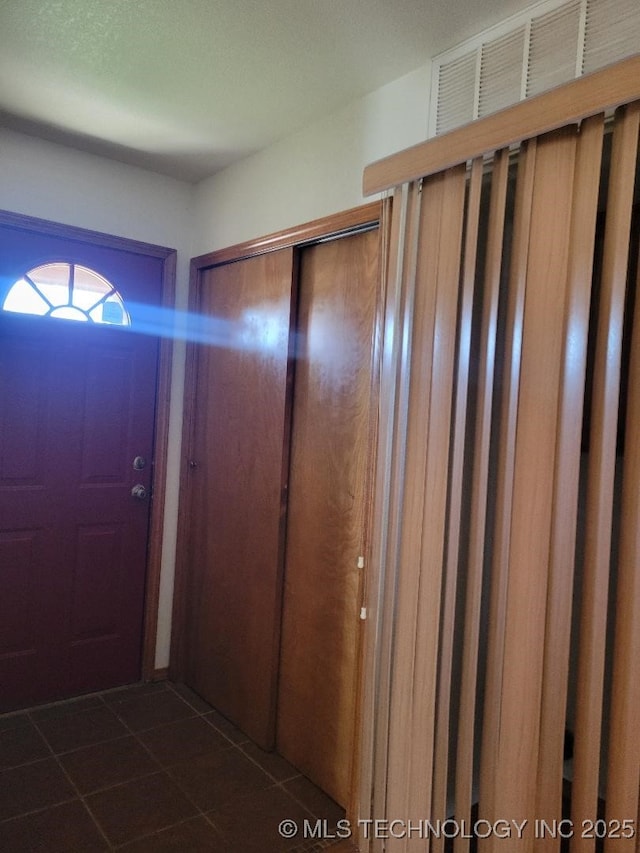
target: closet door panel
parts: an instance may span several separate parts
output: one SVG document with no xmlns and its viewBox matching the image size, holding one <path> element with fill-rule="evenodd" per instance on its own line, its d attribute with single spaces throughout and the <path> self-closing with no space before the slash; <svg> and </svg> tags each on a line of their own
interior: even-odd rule
<svg viewBox="0 0 640 853">
<path fill-rule="evenodd" d="M 364 547 L 371 434 L 372 341 L 374 332 L 378 278 L 378 231 L 371 231 L 308 247 L 301 251 L 297 357 L 293 404 L 292 435 L 277 740 L 279 752 L 342 805 L 347 805 L 353 761 L 359 637 L 360 575 L 358 560 Z"/>
<path fill-rule="evenodd" d="M 200 309 L 204 343 L 198 347 L 194 431 L 192 438 L 190 570 L 187 620 L 187 681 L 197 692 L 265 749 L 273 746 L 275 701 L 280 631 L 285 479 L 289 409 L 289 346 L 292 303 L 293 251 L 286 249 L 206 270 L 201 277 Z"/>
</svg>

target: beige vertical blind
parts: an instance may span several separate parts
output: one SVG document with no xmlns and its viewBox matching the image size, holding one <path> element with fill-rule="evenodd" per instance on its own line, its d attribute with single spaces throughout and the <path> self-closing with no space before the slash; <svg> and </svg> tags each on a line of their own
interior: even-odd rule
<svg viewBox="0 0 640 853">
<path fill-rule="evenodd" d="M 630 851 L 638 849 L 640 758 L 640 298 L 636 298 L 640 220 L 638 164 L 640 57 L 635 58 L 371 166 L 365 171 L 365 192 L 395 189 L 387 316 L 383 354 L 383 417 L 380 433 L 380 460 L 374 556 L 386 568 L 380 635 L 379 701 L 375 721 L 374 816 L 392 828 L 384 838 L 370 835 L 372 850 L 403 851 Z"/>
</svg>

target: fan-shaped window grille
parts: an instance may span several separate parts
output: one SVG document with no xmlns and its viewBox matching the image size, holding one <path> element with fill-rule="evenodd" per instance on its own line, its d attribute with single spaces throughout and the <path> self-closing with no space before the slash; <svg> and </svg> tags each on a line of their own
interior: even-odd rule
<svg viewBox="0 0 640 853">
<path fill-rule="evenodd" d="M 62 262 L 55 262 L 42 265 L 30 270 L 11 286 L 3 303 L 3 311 L 122 326 L 130 326 L 130 318 L 120 294 L 109 281 L 92 269 L 78 264 Z"/>
</svg>

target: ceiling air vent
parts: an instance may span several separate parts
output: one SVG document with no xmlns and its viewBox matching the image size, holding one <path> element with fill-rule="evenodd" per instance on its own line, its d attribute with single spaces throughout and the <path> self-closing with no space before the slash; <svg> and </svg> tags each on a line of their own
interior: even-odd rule
<svg viewBox="0 0 640 853">
<path fill-rule="evenodd" d="M 587 3 L 584 48 L 583 74 L 597 70 L 610 63 L 640 51 L 640 0 L 592 0 Z"/>
<path fill-rule="evenodd" d="M 526 44 L 526 27 L 521 27 L 503 36 L 483 45 L 481 50 L 479 92 L 477 111 L 479 117 L 485 116 L 515 102 L 520 100 L 523 57 Z"/>
<path fill-rule="evenodd" d="M 561 84 L 568 82 L 580 73 L 578 60 L 581 25 L 581 13 L 583 4 L 578 0 L 571 0 L 558 8 L 532 19 L 530 25 L 530 35 L 526 84 L 526 97 L 539 94 Z"/>
<path fill-rule="evenodd" d="M 440 96 L 437 103 L 437 126 L 439 134 L 466 123 L 473 115 L 477 97 L 475 81 L 477 60 L 475 54 L 472 53 L 453 60 L 440 68 L 439 91 Z"/>
<path fill-rule="evenodd" d="M 585 73 L 589 73 L 640 51 L 640 0 L 546 0 L 433 59 L 430 135 L 440 134 L 511 105 L 524 98 L 539 94 Z"/>
</svg>

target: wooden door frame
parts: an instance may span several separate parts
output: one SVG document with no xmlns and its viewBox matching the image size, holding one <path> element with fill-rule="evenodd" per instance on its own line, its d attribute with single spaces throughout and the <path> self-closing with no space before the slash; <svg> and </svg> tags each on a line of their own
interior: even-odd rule
<svg viewBox="0 0 640 853">
<path fill-rule="evenodd" d="M 197 314 L 202 273 L 212 268 L 288 247 L 299 248 L 319 241 L 348 235 L 368 226 L 378 226 L 380 251 L 378 302 L 373 340 L 371 413 L 372 417 L 371 456 L 367 487 L 368 502 L 365 563 L 367 568 L 362 593 L 368 615 L 361 635 L 358 653 L 358 694 L 356 702 L 356 739 L 352 785 L 347 814 L 354 824 L 361 817 L 368 817 L 373 765 L 367 754 L 365 745 L 372 741 L 375 700 L 373 685 L 376 655 L 377 621 L 372 608 L 379 582 L 370 559 L 376 460 L 379 389 L 385 304 L 386 260 L 391 203 L 389 198 L 354 208 L 256 239 L 195 257 L 191 261 L 188 310 Z M 189 456 L 194 434 L 197 344 L 188 344 L 186 363 L 180 485 L 170 667 L 170 678 L 180 681 L 185 672 L 189 518 Z"/>
<path fill-rule="evenodd" d="M 173 343 L 171 338 L 160 337 L 157 367 L 156 396 L 153 437 L 153 497 L 150 508 L 142 638 L 141 680 L 148 681 L 158 677 L 155 664 L 165 500 L 166 488 L 169 411 Z M 9 227 L 38 235 L 54 237 L 162 260 L 162 283 L 160 307 L 173 311 L 175 305 L 176 250 L 170 248 L 20 214 L 0 209 L 0 227 Z"/>
</svg>

